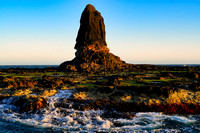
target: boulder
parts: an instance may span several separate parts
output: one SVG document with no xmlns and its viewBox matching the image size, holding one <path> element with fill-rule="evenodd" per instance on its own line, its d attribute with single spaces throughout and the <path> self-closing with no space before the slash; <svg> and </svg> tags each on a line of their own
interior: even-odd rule
<svg viewBox="0 0 200 133">
<path fill-rule="evenodd" d="M 22 113 L 25 112 L 34 111 L 41 108 L 45 107 L 47 105 L 47 101 L 46 98 L 42 97 L 34 96 L 14 96 L 16 97 L 12 97 L 12 100 L 10 104 L 14 104 L 14 105 L 19 107 L 19 108 L 18 112 Z"/>
</svg>

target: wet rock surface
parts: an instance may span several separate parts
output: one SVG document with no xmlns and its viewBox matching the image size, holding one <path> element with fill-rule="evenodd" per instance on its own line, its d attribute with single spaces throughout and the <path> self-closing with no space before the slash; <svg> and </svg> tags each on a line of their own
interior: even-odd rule
<svg viewBox="0 0 200 133">
<path fill-rule="evenodd" d="M 11 96 L 8 94 L 0 94 L 0 101 L 6 98 L 9 98 Z"/>
<path fill-rule="evenodd" d="M 4 99 L 3 103 L 14 105 L 17 107 L 18 107 L 16 111 L 20 113 L 32 111 L 36 111 L 38 109 L 45 107 L 47 105 L 47 101 L 46 98 L 34 96 L 16 96 L 12 97 L 9 98 L 5 99 Z"/>
</svg>

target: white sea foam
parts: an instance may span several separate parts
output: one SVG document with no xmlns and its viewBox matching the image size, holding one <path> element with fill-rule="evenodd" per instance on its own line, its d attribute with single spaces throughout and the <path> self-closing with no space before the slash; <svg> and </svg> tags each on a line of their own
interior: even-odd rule
<svg viewBox="0 0 200 133">
<path fill-rule="evenodd" d="M 166 118 L 172 119 L 170 120 L 176 121 L 187 124 L 188 123 L 194 123 L 197 121 L 195 119 L 191 117 L 179 116 L 169 116 Z"/>
<path fill-rule="evenodd" d="M 104 129 L 108 129 L 114 124 L 108 120 L 105 120 L 102 125 L 102 128 Z"/>
<path fill-rule="evenodd" d="M 1 118 L 7 119 L 7 120 L 15 122 L 20 122 L 25 124 L 32 125 L 38 127 L 50 127 L 70 131 L 70 130 L 92 131 L 114 131 L 112 132 L 119 131 L 141 131 L 143 132 L 151 130 L 152 131 L 163 131 L 163 130 L 168 132 L 173 131 L 180 131 L 176 129 L 172 130 L 165 127 L 168 120 L 185 124 L 193 124 L 197 122 L 194 117 L 190 116 L 167 115 L 160 113 L 146 112 L 148 113 L 136 113 L 136 117 L 130 119 L 118 118 L 120 119 L 106 118 L 102 118 L 104 111 L 102 110 L 97 110 L 81 111 L 67 108 L 55 107 L 55 103 L 59 102 L 59 99 L 63 98 L 67 99 L 71 94 L 71 90 L 60 90 L 55 96 L 47 97 L 48 101 L 48 105 L 46 108 L 38 110 L 38 113 L 24 113 L 20 114 L 13 111 L 16 107 L 10 104 L 13 100 L 12 98 L 4 99 L 0 105 L 0 114 Z M 200 129 L 198 125 L 194 127 L 195 130 Z"/>
</svg>

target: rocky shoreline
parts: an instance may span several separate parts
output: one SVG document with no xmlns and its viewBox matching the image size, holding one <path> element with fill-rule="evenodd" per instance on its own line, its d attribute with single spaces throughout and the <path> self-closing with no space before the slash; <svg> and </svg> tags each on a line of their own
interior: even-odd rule
<svg viewBox="0 0 200 133">
<path fill-rule="evenodd" d="M 16 111 L 23 112 L 35 111 L 38 109 L 43 108 L 48 104 L 47 97 L 53 96 L 60 90 L 71 89 L 73 94 L 68 99 L 64 99 L 59 102 L 57 106 L 69 108 L 68 103 L 73 103 L 71 107 L 75 109 L 81 110 L 102 109 L 107 111 L 106 115 L 109 117 L 115 117 L 113 115 L 115 111 L 120 112 L 139 112 L 137 111 L 143 112 L 147 111 L 183 114 L 199 114 L 200 110 L 200 67 L 184 66 L 174 66 L 142 65 L 137 65 L 129 64 L 122 60 L 117 56 L 109 52 L 109 48 L 107 47 L 104 20 L 100 12 L 96 10 L 94 6 L 88 4 L 85 8 L 81 16 L 80 22 L 80 26 L 76 40 L 75 49 L 76 49 L 75 58 L 70 61 L 66 61 L 60 64 L 59 68 L 28 69 L 24 68 L 8 69 L 0 69 L 0 99 L 1 103 L 8 103 L 19 107 Z M 128 115 L 128 117 L 132 117 L 132 115 Z"/>
<path fill-rule="evenodd" d="M 105 114 L 109 117 L 118 117 L 116 116 L 109 116 L 115 111 L 131 114 L 123 117 L 132 117 L 131 112 L 160 112 L 176 114 L 199 114 L 200 110 L 200 67 L 191 67 L 187 66 L 183 67 L 156 66 L 150 65 L 132 65 L 131 68 L 124 68 L 118 71 L 114 71 L 82 72 L 62 72 L 57 69 L 59 68 L 32 69 L 21 68 L 11 69 L 0 69 L 0 100 L 2 104 L 7 99 L 12 97 L 12 101 L 9 103 L 19 107 L 18 112 L 24 112 L 35 111 L 46 106 L 48 104 L 46 98 L 47 97 L 54 95 L 60 90 L 71 89 L 73 94 L 66 100 L 66 99 L 61 100 L 57 106 L 68 108 L 68 104 L 69 102 L 73 103 L 72 108 L 80 110 L 103 109 L 108 111 L 106 112 L 113 112 Z"/>
</svg>

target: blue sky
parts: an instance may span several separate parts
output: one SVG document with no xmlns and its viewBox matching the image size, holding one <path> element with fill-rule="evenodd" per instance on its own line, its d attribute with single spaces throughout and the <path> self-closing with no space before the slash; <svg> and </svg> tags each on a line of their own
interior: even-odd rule
<svg viewBox="0 0 200 133">
<path fill-rule="evenodd" d="M 126 62 L 140 64 L 200 64 L 200 0 L 0 0 L 0 65 L 38 65 L 53 64 L 57 65 L 66 60 L 70 60 L 74 58 L 75 51 L 74 49 L 76 36 L 80 25 L 79 21 L 80 21 L 81 14 L 87 4 L 92 4 L 103 15 L 106 28 L 106 40 L 111 52 L 119 56 Z"/>
</svg>

